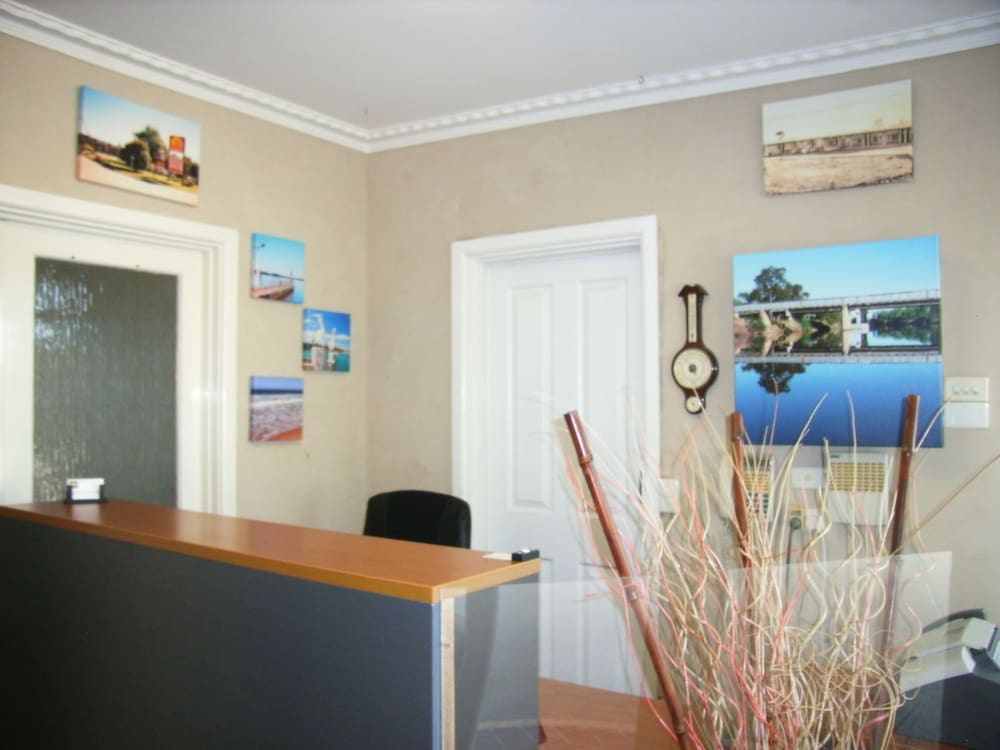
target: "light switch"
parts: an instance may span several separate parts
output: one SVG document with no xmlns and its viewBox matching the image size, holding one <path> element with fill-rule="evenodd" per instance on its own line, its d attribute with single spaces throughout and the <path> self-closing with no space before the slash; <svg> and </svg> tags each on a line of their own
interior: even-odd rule
<svg viewBox="0 0 1000 750">
<path fill-rule="evenodd" d="M 945 388 L 944 401 L 949 402 L 989 403 L 989 377 L 945 377 Z"/>
<path fill-rule="evenodd" d="M 989 425 L 989 377 L 945 377 L 944 382 L 944 426 L 948 428 L 969 429 L 987 429 Z"/>
</svg>

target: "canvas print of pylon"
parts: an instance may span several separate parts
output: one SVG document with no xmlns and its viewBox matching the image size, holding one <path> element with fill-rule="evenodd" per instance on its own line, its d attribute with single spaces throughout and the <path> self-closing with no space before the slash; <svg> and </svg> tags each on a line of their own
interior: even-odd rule
<svg viewBox="0 0 1000 750">
<path fill-rule="evenodd" d="M 251 237 L 251 295 L 254 299 L 271 300 L 300 304 L 304 303 L 305 277 L 305 246 L 303 242 L 255 232 Z"/>
<path fill-rule="evenodd" d="M 351 316 L 347 313 L 305 308 L 303 314 L 302 370 L 313 371 L 349 372 L 351 352 Z"/>
</svg>

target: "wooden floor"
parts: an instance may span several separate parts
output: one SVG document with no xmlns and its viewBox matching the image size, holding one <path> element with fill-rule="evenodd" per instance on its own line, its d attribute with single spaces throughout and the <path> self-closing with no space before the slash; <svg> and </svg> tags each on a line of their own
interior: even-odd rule
<svg viewBox="0 0 1000 750">
<path fill-rule="evenodd" d="M 541 750 L 619 750 L 636 748 L 636 730 L 639 717 L 639 700 L 633 696 L 551 680 L 541 679 L 539 686 L 539 702 L 540 718 L 546 741 L 540 746 Z"/>
<path fill-rule="evenodd" d="M 649 710 L 640 710 L 641 699 L 623 694 L 579 686 L 568 683 L 542 679 L 539 688 L 540 718 L 546 739 L 539 750 L 672 750 L 676 747 L 664 730 L 657 726 Z M 959 750 L 946 745 L 924 740 L 898 737 L 893 750 Z"/>
</svg>

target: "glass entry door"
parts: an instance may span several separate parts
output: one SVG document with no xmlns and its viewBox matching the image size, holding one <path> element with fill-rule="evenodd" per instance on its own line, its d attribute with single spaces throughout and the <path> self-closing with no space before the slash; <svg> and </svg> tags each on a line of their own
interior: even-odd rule
<svg viewBox="0 0 1000 750">
<path fill-rule="evenodd" d="M 211 431 L 205 418 L 206 379 L 211 363 L 204 333 L 212 314 L 204 293 L 211 278 L 203 254 L 183 251 L 137 235 L 107 236 L 89 230 L 0 221 L 0 389 L 4 419 L 0 431 L 0 502 L 8 504 L 62 500 L 67 477 L 103 476 L 109 497 L 198 509 L 213 478 L 207 468 Z"/>
<path fill-rule="evenodd" d="M 43 502 L 62 498 L 67 477 L 103 477 L 110 496 L 169 506 L 177 505 L 176 409 L 177 276 L 39 257 L 35 258 L 33 452 L 33 500 Z"/>
</svg>

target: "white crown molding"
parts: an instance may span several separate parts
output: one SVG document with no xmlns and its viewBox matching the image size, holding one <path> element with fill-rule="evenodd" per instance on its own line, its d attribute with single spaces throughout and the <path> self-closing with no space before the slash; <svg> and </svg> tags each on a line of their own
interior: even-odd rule
<svg viewBox="0 0 1000 750">
<path fill-rule="evenodd" d="M 374 129 L 360 127 L 79 27 L 10 0 L 0 0 L 0 31 L 78 59 L 334 143 L 366 153 L 370 153 L 535 124 L 846 72 L 1000 44 L 1000 11 L 771 56 L 733 62 L 724 65 L 656 75 Z"/>
<path fill-rule="evenodd" d="M 710 67 L 652 76 L 418 121 L 370 131 L 370 151 L 387 150 L 452 138 L 587 115 L 596 114 L 829 75 L 1000 44 L 1000 11 L 955 20 L 946 24 L 926 26 L 839 43 Z"/>
</svg>

